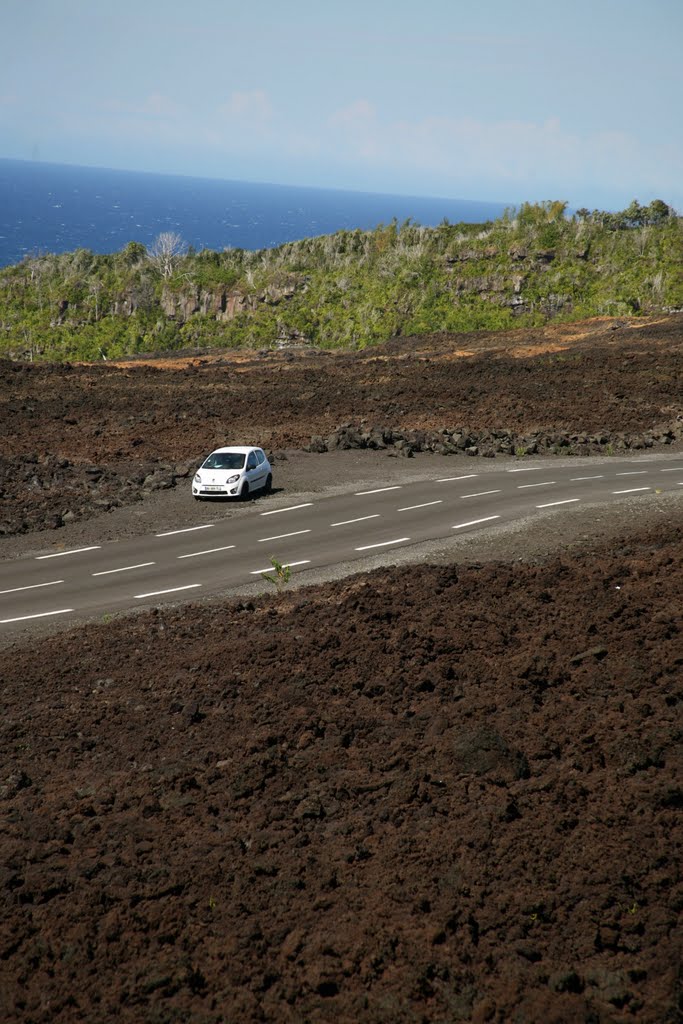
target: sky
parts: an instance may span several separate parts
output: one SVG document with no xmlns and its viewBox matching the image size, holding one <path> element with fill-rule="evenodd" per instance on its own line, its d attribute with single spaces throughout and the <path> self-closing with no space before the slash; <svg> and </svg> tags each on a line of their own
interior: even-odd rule
<svg viewBox="0 0 683 1024">
<path fill-rule="evenodd" d="M 516 203 L 558 198 L 573 208 L 623 209 L 635 197 L 643 204 L 660 197 L 683 213 L 683 0 L 287 0 L 0 0 L 0 157 L 248 181 Z"/>
</svg>

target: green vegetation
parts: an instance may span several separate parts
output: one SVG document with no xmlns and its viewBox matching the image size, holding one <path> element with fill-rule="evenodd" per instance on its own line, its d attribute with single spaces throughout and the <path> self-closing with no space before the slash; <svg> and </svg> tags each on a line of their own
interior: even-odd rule
<svg viewBox="0 0 683 1024">
<path fill-rule="evenodd" d="M 270 560 L 275 572 L 271 574 L 265 573 L 262 574 L 262 578 L 273 584 L 280 594 L 289 582 L 291 577 L 291 569 L 288 565 L 284 565 L 272 556 Z"/>
<path fill-rule="evenodd" d="M 398 335 L 533 326 L 552 318 L 568 320 L 597 315 L 630 315 L 683 307 L 683 220 L 660 199 L 643 208 L 635 200 L 622 214 L 583 210 L 568 218 L 565 202 L 526 203 L 494 222 L 423 227 L 413 223 L 379 225 L 374 231 L 344 231 L 256 252 L 229 249 L 222 252 L 186 250 L 178 236 L 159 237 L 149 249 L 132 241 L 121 252 L 102 256 L 83 249 L 61 255 L 41 255 L 0 270 L 0 355 L 18 359 L 98 360 L 136 353 L 212 347 L 268 347 L 299 340 L 323 347 L 362 348 Z"/>
</svg>

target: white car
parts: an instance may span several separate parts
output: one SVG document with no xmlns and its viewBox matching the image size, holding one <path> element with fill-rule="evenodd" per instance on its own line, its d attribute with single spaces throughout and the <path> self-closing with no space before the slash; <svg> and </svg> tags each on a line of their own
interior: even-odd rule
<svg viewBox="0 0 683 1024">
<path fill-rule="evenodd" d="M 233 497 L 247 500 L 251 494 L 259 490 L 268 494 L 272 486 L 272 468 L 263 450 L 257 447 L 237 446 L 218 448 L 206 458 L 192 480 L 192 495 L 197 500 L 213 497 Z"/>
</svg>

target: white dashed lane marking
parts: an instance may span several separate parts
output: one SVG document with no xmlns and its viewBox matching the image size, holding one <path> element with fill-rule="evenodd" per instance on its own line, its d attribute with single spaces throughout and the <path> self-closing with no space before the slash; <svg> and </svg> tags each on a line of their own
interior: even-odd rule
<svg viewBox="0 0 683 1024">
<path fill-rule="evenodd" d="M 182 555 L 176 557 L 179 559 L 183 559 L 216 553 L 223 551 L 234 549 L 236 545 L 228 545 L 220 547 Z"/>
<path fill-rule="evenodd" d="M 331 527 L 337 527 L 351 524 L 363 521 L 380 517 L 380 514 L 374 514 L 370 515 L 330 524 Z"/>
<path fill-rule="evenodd" d="M 604 478 L 604 475 L 600 475 L 588 476 L 583 476 L 574 478 L 570 478 L 570 482 L 575 482 L 591 480 L 602 479 Z"/>
<path fill-rule="evenodd" d="M 36 556 L 36 560 L 41 560 L 75 554 L 95 550 L 99 550 L 101 546 L 99 545 L 92 546 L 64 551 L 57 552 L 40 556 Z"/>
<path fill-rule="evenodd" d="M 290 568 L 301 565 L 310 564 L 310 560 L 302 560 L 300 561 L 282 563 L 282 568 Z M 250 572 L 251 575 L 259 575 L 264 573 L 273 572 L 275 567 L 272 564 L 271 566 Z"/>
<path fill-rule="evenodd" d="M 309 507 L 314 503 L 308 502 L 293 506 L 287 507 L 279 509 L 275 509 L 268 511 L 259 513 L 262 516 L 267 516 L 295 510 L 302 508 Z"/>
<path fill-rule="evenodd" d="M 312 531 L 309 529 L 303 529 L 305 530 L 296 531 L 289 533 L 259 539 L 257 542 L 262 543 L 283 539 L 300 535 L 309 533 Z"/>
<path fill-rule="evenodd" d="M 500 493 L 500 489 L 492 490 L 464 495 L 460 496 L 464 499 L 467 498 L 474 498 L 493 494 Z"/>
<path fill-rule="evenodd" d="M 202 525 L 180 529 L 156 534 L 156 538 L 161 538 L 201 530 L 213 527 L 216 524 L 204 524 Z"/>
<path fill-rule="evenodd" d="M 95 577 L 133 570 L 139 568 L 151 566 L 157 564 L 154 562 L 149 562 L 145 563 L 140 563 L 136 565 L 129 566 L 92 573 L 91 576 Z"/>
<path fill-rule="evenodd" d="M 403 537 L 392 540 L 379 543 L 376 543 L 355 548 L 356 551 L 363 551 L 375 548 L 384 547 L 409 541 L 410 537 Z"/>
<path fill-rule="evenodd" d="M 50 586 L 58 584 L 64 583 L 64 580 L 57 580 L 44 583 L 26 586 L 0 591 L 0 595 L 9 594 L 29 590 Z"/>
<path fill-rule="evenodd" d="M 459 524 L 453 526 L 452 529 L 462 529 L 470 526 L 474 526 L 500 518 L 500 515 L 494 515 L 480 519 Z"/>
<path fill-rule="evenodd" d="M 624 494 L 640 492 L 647 491 L 651 489 L 650 487 L 642 487 L 638 488 L 629 488 L 631 489 L 613 491 L 612 494 Z"/>
<path fill-rule="evenodd" d="M 582 499 L 576 498 L 571 499 L 567 499 L 538 505 L 535 508 L 540 509 L 577 502 Z"/>
<path fill-rule="evenodd" d="M 429 502 L 397 509 L 398 512 L 408 511 L 431 506 L 438 504 L 443 503 L 442 499 Z"/>
<path fill-rule="evenodd" d="M 75 610 L 71 608 L 67 608 L 53 611 L 6 619 L 0 620 L 0 624 L 12 623 L 17 622 L 40 618 L 70 613 Z"/>
<path fill-rule="evenodd" d="M 614 474 L 619 477 L 624 476 L 642 475 L 646 475 L 648 471 L 638 470 L 640 471 L 625 471 Z"/>
<path fill-rule="evenodd" d="M 506 471 L 510 473 L 526 472 L 539 471 L 541 467 L 525 467 L 524 468 L 520 468 L 510 469 Z"/>
<path fill-rule="evenodd" d="M 447 478 L 443 478 L 437 479 L 437 483 L 458 481 L 463 480 L 476 478 L 479 474 L 469 474 L 467 475 Z"/>
<path fill-rule="evenodd" d="M 141 599 L 158 596 L 181 591 L 185 591 L 191 589 L 195 589 L 200 587 L 203 585 L 198 583 L 158 591 L 135 595 L 134 594 L 135 599 Z"/>
<path fill-rule="evenodd" d="M 531 484 L 525 485 L 517 485 L 517 489 L 525 489 L 552 485 L 556 483 L 556 481 L 548 481 L 544 482 L 539 482 Z"/>
<path fill-rule="evenodd" d="M 391 486 L 359 492 L 355 492 L 355 496 L 372 495 L 372 494 L 381 493 L 398 489 L 401 489 L 401 485 L 395 485 Z"/>
</svg>

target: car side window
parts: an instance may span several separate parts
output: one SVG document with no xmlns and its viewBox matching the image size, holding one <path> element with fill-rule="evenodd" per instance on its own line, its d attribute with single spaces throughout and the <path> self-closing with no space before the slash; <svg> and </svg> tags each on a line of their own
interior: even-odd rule
<svg viewBox="0 0 683 1024">
<path fill-rule="evenodd" d="M 265 460 L 265 456 L 262 450 L 257 450 L 255 453 L 259 465 L 263 464 Z"/>
<path fill-rule="evenodd" d="M 247 470 L 251 470 L 255 469 L 257 464 L 255 454 L 251 452 L 248 457 L 247 464 Z"/>
</svg>

